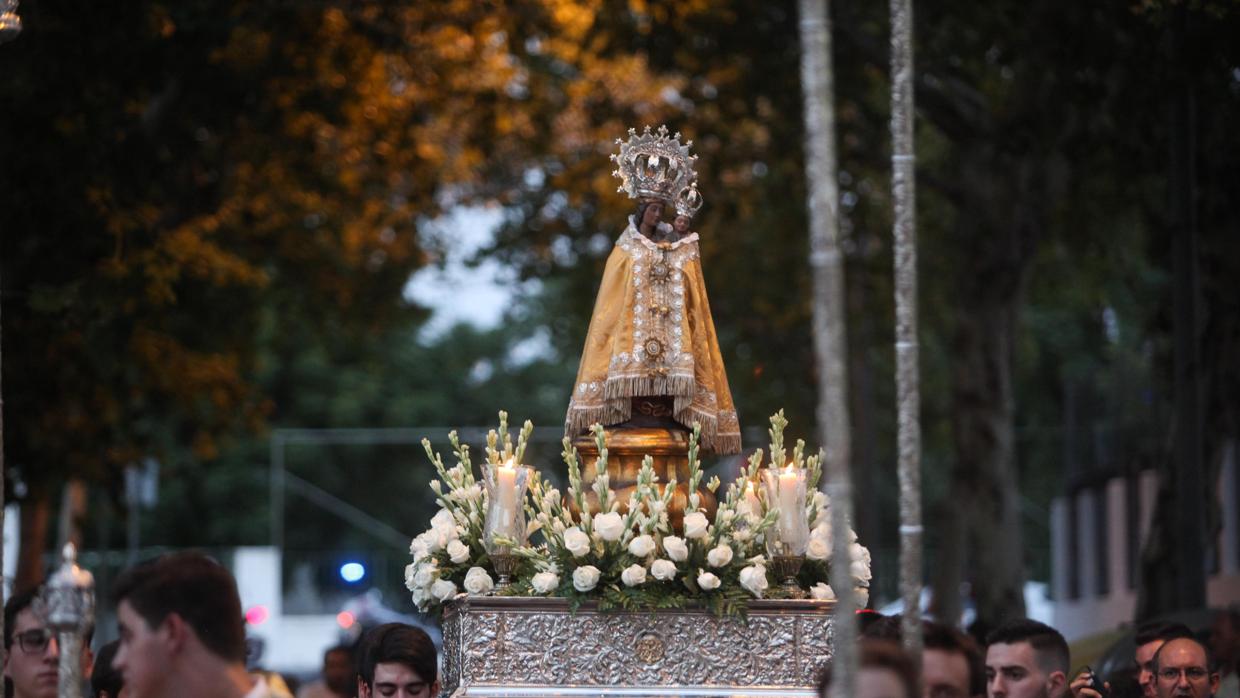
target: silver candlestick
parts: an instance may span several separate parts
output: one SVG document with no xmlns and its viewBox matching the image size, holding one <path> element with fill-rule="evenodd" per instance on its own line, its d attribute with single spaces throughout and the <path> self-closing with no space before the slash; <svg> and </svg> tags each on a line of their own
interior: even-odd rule
<svg viewBox="0 0 1240 698">
<path fill-rule="evenodd" d="M 62 564 L 47 583 L 44 593 L 48 629 L 56 634 L 59 650 L 59 687 L 58 694 L 60 698 L 81 698 L 82 674 L 82 644 L 85 633 L 94 622 L 94 580 L 90 572 L 83 569 L 76 564 L 76 550 L 71 542 L 64 546 Z"/>
</svg>

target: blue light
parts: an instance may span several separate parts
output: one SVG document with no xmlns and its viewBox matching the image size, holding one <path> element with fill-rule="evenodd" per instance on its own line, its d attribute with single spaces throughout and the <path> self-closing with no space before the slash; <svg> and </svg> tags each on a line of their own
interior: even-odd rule
<svg viewBox="0 0 1240 698">
<path fill-rule="evenodd" d="M 339 573 L 342 579 L 349 583 L 355 583 L 361 580 L 366 575 L 366 569 L 361 563 L 355 562 L 349 562 L 344 564 L 340 568 Z"/>
</svg>

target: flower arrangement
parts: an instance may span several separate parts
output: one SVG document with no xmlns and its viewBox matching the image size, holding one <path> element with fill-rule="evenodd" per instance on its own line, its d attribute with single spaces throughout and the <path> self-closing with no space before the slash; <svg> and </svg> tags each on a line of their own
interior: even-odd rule
<svg viewBox="0 0 1240 698">
<path fill-rule="evenodd" d="M 660 483 L 649 455 L 643 462 L 636 486 L 626 501 L 620 501 L 609 485 L 605 433 L 597 424 L 593 430 L 599 450 L 592 482 L 584 482 L 579 455 L 566 437 L 562 455 L 568 469 L 568 487 L 564 494 L 533 472 L 523 504 L 528 521 L 525 540 L 504 540 L 519 561 L 513 584 L 496 593 L 492 574 L 496 571 L 485 546 L 484 519 L 490 495 L 475 481 L 468 446 L 460 444 L 455 432 L 449 435 L 458 463 L 449 469 L 427 441 L 422 442 L 440 478 L 430 484 L 441 508 L 432 519 L 431 528 L 413 540 L 413 563 L 406 568 L 406 582 L 420 611 L 434 611 L 460 592 L 565 597 L 574 609 L 590 600 L 602 610 L 679 608 L 697 602 L 719 615 L 743 615 L 749 599 L 788 595 L 771 572 L 768 548 L 790 516 L 781 517 L 779 503 L 757 486 L 764 455 L 760 449 L 750 457 L 741 477 L 728 486 L 711 520 L 703 508 L 698 490 L 703 476 L 698 457 L 700 429 L 695 426 L 689 441 L 689 493 L 681 531 L 672 530 L 668 513 L 677 482 Z M 802 504 L 793 516 L 809 534 L 795 582 L 815 599 L 833 599 L 828 497 L 816 489 L 821 476 L 821 454 L 806 456 L 804 442 L 798 440 L 788 461 L 783 435 L 787 423 L 782 411 L 771 417 L 770 468 L 803 472 Z M 527 420 L 514 447 L 507 430 L 507 414 L 500 412 L 500 430 L 488 433 L 487 465 L 521 461 L 532 426 Z M 870 578 L 870 554 L 852 535 L 851 566 L 846 578 L 865 602 Z M 722 483 L 713 477 L 705 487 L 715 494 Z M 597 502 L 592 509 L 586 491 L 592 492 Z"/>
</svg>

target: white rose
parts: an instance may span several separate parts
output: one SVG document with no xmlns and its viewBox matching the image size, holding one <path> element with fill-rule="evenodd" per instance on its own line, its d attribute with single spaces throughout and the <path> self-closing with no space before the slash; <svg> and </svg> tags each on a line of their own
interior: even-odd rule
<svg viewBox="0 0 1240 698">
<path fill-rule="evenodd" d="M 822 561 L 831 559 L 831 549 L 829 543 L 821 538 L 811 537 L 807 545 L 806 555 L 809 559 Z"/>
<path fill-rule="evenodd" d="M 869 597 L 869 591 L 867 587 L 858 587 L 854 589 L 854 599 L 857 608 L 864 608 L 867 606 Z"/>
<path fill-rule="evenodd" d="M 719 587 L 721 583 L 720 579 L 712 573 L 699 569 L 699 574 L 696 579 L 697 584 L 702 590 L 707 591 L 715 589 Z"/>
<path fill-rule="evenodd" d="M 669 560 L 659 559 L 653 562 L 650 569 L 651 573 L 657 580 L 666 581 L 674 579 L 677 571 L 676 565 Z"/>
<path fill-rule="evenodd" d="M 811 538 L 817 538 L 829 544 L 832 538 L 832 530 L 830 522 L 828 521 L 820 523 L 813 527 L 810 534 Z"/>
<path fill-rule="evenodd" d="M 709 565 L 716 568 L 723 567 L 730 563 L 733 558 L 733 552 L 730 546 L 721 544 L 710 550 L 707 554 L 707 560 Z"/>
<path fill-rule="evenodd" d="M 414 604 L 421 610 L 425 610 L 431 597 L 429 591 L 424 588 L 417 588 L 413 590 L 411 597 Z"/>
<path fill-rule="evenodd" d="M 629 543 L 628 550 L 634 556 L 640 558 L 644 558 L 653 552 L 656 547 L 653 537 L 647 534 L 643 534 L 636 537 Z"/>
<path fill-rule="evenodd" d="M 646 568 L 639 564 L 633 564 L 621 572 L 621 581 L 627 586 L 631 587 L 643 584 L 646 580 Z"/>
<path fill-rule="evenodd" d="M 836 596 L 834 591 L 829 585 L 820 582 L 811 587 L 810 592 L 812 598 L 818 600 L 835 600 Z"/>
<path fill-rule="evenodd" d="M 531 584 L 534 591 L 539 594 L 548 594 L 555 590 L 559 585 L 559 578 L 556 573 L 547 571 L 535 574 L 531 580 Z"/>
<path fill-rule="evenodd" d="M 438 570 L 433 560 L 431 561 L 422 563 L 415 569 L 413 580 L 418 587 L 428 587 L 435 581 L 438 576 Z"/>
<path fill-rule="evenodd" d="M 587 592 L 595 588 L 600 577 L 600 571 L 595 567 L 591 565 L 585 565 L 574 570 L 573 575 L 573 584 L 575 589 L 580 592 Z"/>
<path fill-rule="evenodd" d="M 431 529 L 423 533 L 425 548 L 428 554 L 437 552 L 443 549 L 447 542 L 439 533 L 436 529 Z"/>
<path fill-rule="evenodd" d="M 494 588 L 494 582 L 484 568 L 475 566 L 470 568 L 464 581 L 464 589 L 471 594 L 484 594 L 490 591 Z"/>
<path fill-rule="evenodd" d="M 575 557 L 581 557 L 587 554 L 590 550 L 590 540 L 588 535 L 579 528 L 575 526 L 565 530 L 563 535 L 564 547 Z"/>
<path fill-rule="evenodd" d="M 705 537 L 707 533 L 708 522 L 706 516 L 700 512 L 694 512 L 685 516 L 683 522 L 685 538 L 695 539 Z"/>
<path fill-rule="evenodd" d="M 440 579 L 434 582 L 430 589 L 430 593 L 433 598 L 441 602 L 446 602 L 452 599 L 456 595 L 457 591 L 456 585 L 452 581 Z"/>
<path fill-rule="evenodd" d="M 421 534 L 414 538 L 410 546 L 410 553 L 415 563 L 420 561 L 429 554 L 428 545 L 425 534 Z"/>
<path fill-rule="evenodd" d="M 857 582 L 869 582 L 872 578 L 870 567 L 863 560 L 857 560 L 852 562 L 850 569 L 850 573 L 853 580 Z"/>
<path fill-rule="evenodd" d="M 466 562 L 470 556 L 470 548 L 459 540 L 453 540 L 446 546 L 446 551 L 451 561 L 456 564 L 460 564 Z"/>
<path fill-rule="evenodd" d="M 739 575 L 739 579 L 741 586 L 758 598 L 761 598 L 763 593 L 769 586 L 765 567 L 760 565 L 751 565 L 742 569 Z"/>
<path fill-rule="evenodd" d="M 663 546 L 668 555 L 671 560 L 679 562 L 687 560 L 688 552 L 687 545 L 683 539 L 675 536 L 668 536 L 663 539 Z"/>
<path fill-rule="evenodd" d="M 594 517 L 593 524 L 595 532 L 605 541 L 612 542 L 619 540 L 622 536 L 624 532 L 624 525 L 623 518 L 619 513 L 613 512 L 601 514 Z"/>
<path fill-rule="evenodd" d="M 405 567 L 405 585 L 408 590 L 412 592 L 416 590 L 418 586 L 414 581 L 416 565 L 411 563 Z"/>
<path fill-rule="evenodd" d="M 454 527 L 456 523 L 452 514 L 446 509 L 440 508 L 432 518 L 430 524 L 432 528 Z"/>
</svg>

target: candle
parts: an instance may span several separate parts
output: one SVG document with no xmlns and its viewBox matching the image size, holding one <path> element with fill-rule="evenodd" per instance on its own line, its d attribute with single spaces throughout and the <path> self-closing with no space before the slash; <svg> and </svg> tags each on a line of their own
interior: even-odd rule
<svg viewBox="0 0 1240 698">
<path fill-rule="evenodd" d="M 510 459 L 509 461 L 496 467 L 496 490 L 498 519 L 496 531 L 506 536 L 511 536 L 517 533 L 513 529 L 517 514 L 517 472 Z"/>
<path fill-rule="evenodd" d="M 780 473 L 778 486 L 780 518 L 779 519 L 781 539 L 788 541 L 797 535 L 797 517 L 803 516 L 799 505 L 798 490 L 799 474 L 790 462 L 787 467 Z"/>
</svg>

